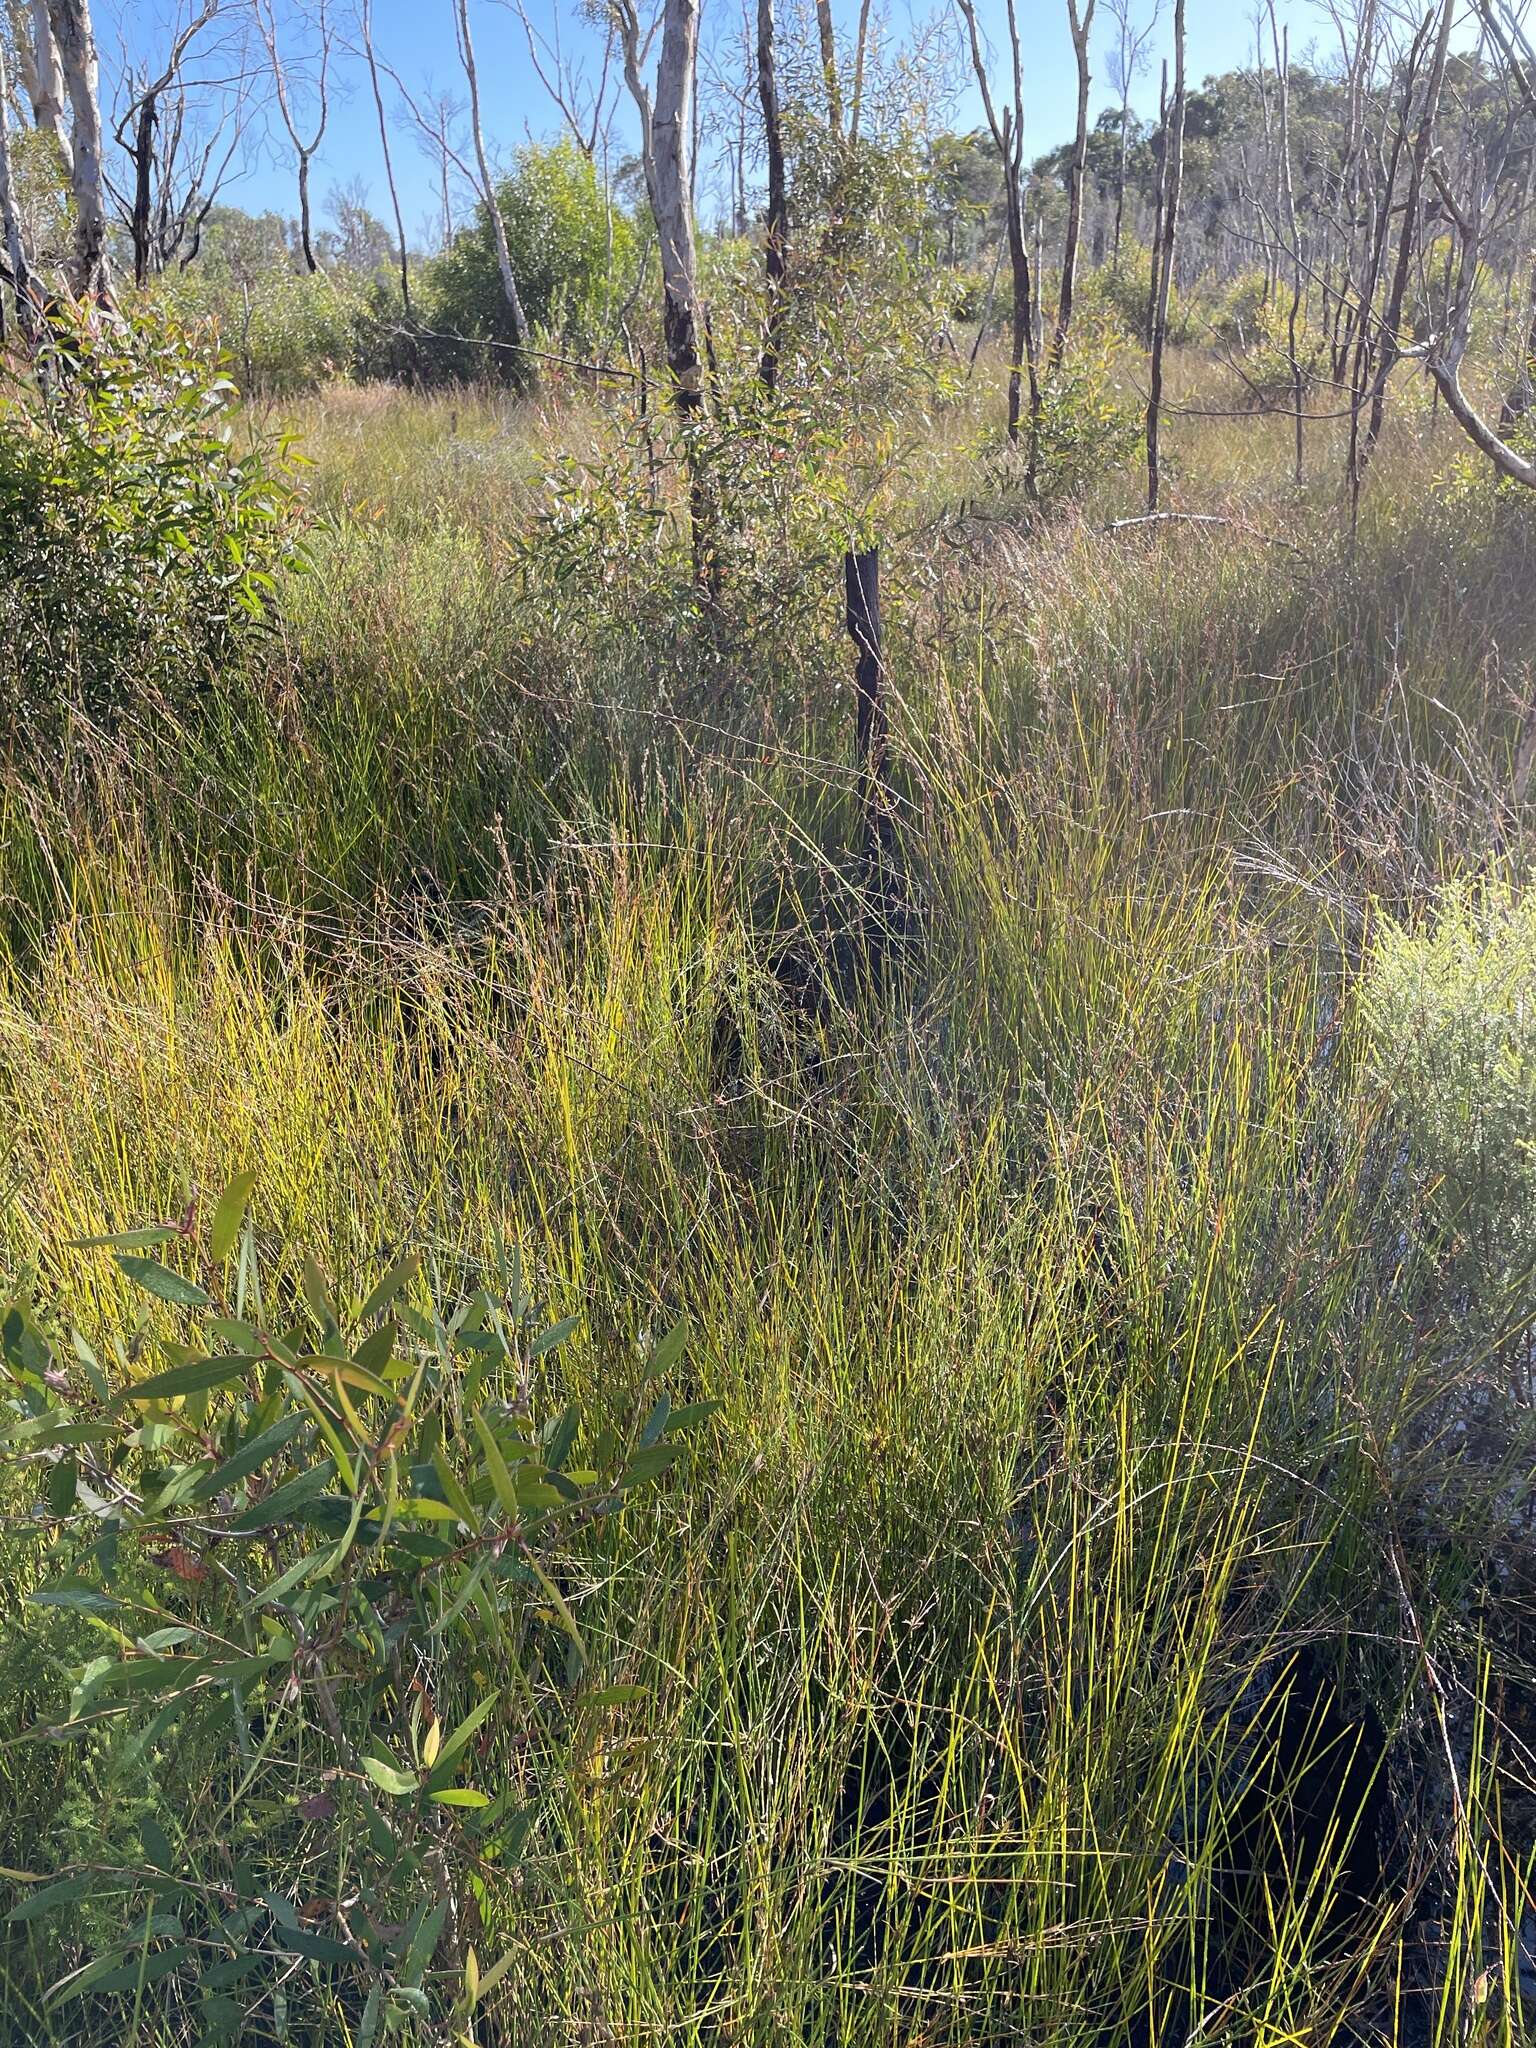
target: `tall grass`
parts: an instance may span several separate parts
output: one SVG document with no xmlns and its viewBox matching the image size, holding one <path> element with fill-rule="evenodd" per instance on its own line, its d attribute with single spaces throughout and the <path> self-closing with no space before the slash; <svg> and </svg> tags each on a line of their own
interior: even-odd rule
<svg viewBox="0 0 1536 2048">
<path fill-rule="evenodd" d="M 341 1280 L 413 1246 L 440 1272 L 475 1273 L 510 1239 L 554 1311 L 584 1318 L 553 1376 L 600 1405 L 614 1356 L 686 1313 L 694 1388 L 723 1404 L 694 1465 L 591 1541 L 578 1606 L 605 1679 L 644 1693 L 594 1713 L 540 1793 L 520 1867 L 487 1869 L 482 1955 L 512 1954 L 483 2023 L 484 2040 L 719 2043 L 1104 2042 L 1520 2039 L 1521 1910 L 1532 1848 L 1516 1695 L 1527 1682 L 1509 1505 L 1448 1435 L 1490 1361 L 1448 1286 L 1443 1218 L 1404 1138 L 1357 1004 L 1376 903 L 1417 914 L 1440 881 L 1529 829 L 1511 774 L 1524 709 L 1515 656 L 1533 622 L 1520 513 L 1424 489 L 1439 458 L 1405 431 L 1351 545 L 1320 509 L 1249 473 L 1228 425 L 1188 441 L 1185 477 L 1206 457 L 1239 526 L 1103 533 L 1097 509 L 1025 539 L 978 522 L 896 564 L 893 683 L 903 849 L 920 932 L 880 996 L 852 987 L 807 1016 L 765 963 L 839 911 L 854 809 L 840 710 L 776 748 L 650 721 L 594 675 L 556 711 L 518 701 L 518 614 L 449 443 L 472 431 L 511 503 L 529 484 L 520 418 L 350 395 L 315 421 L 322 497 L 339 510 L 261 675 L 234 682 L 209 731 L 81 758 L 78 787 L 8 790 L 0 1091 L 10 1133 L 4 1251 L 89 1329 L 127 1329 L 136 1313 L 112 1261 L 77 1240 L 179 1211 L 253 1165 L 263 1238 L 318 1249 Z M 193 2039 L 176 2016 L 102 2006 L 50 2021 L 42 2000 L 90 1930 L 36 1923 L 0 1946 L 0 2003 L 17 2040 Z M 111 1759 L 62 1750 L 53 1776 L 0 1743 L 5 1864 L 40 1871 L 64 1859 L 51 1820 L 110 1806 Z M 6 1588 L 5 1691 L 43 1702 L 61 1683 L 21 1575 Z M 134 1795 L 212 1816 L 228 1770 L 169 1739 Z M 353 2039 L 318 1979 L 293 1985 L 293 2039 Z M 485 1775 L 527 1768 L 512 1720 L 493 1728 Z M 442 1671 L 444 1712 L 473 1675 Z"/>
</svg>

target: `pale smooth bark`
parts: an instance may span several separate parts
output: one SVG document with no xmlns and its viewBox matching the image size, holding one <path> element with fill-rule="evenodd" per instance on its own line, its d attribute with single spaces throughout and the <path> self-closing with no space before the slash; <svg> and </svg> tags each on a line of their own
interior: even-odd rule
<svg viewBox="0 0 1536 2048">
<path fill-rule="evenodd" d="M 1065 349 L 1072 316 L 1086 174 L 1089 129 L 1090 39 L 1097 0 L 1088 0 L 1080 9 L 1078 0 L 1067 0 L 1069 21 L 1076 65 L 1077 87 L 1075 133 L 1068 178 L 1068 213 L 1064 241 L 1057 316 L 1050 354 L 1050 367 L 1054 370 L 1060 363 Z"/>
<path fill-rule="evenodd" d="M 34 126 L 53 137 L 67 175 L 72 155 L 64 117 L 64 94 L 57 46 L 49 15 L 48 0 L 31 0 L 30 10 L 32 45 L 30 71 L 25 81 L 33 112 Z"/>
<path fill-rule="evenodd" d="M 108 250 L 99 89 L 99 60 L 88 0 L 48 0 L 48 13 L 70 111 L 70 178 L 75 210 L 74 248 L 66 272 L 73 294 L 109 300 L 111 289 Z"/>
<path fill-rule="evenodd" d="M 0 38 L 0 231 L 3 235 L 7 263 L 9 268 L 18 324 L 24 336 L 30 336 L 35 323 L 36 310 L 32 295 L 31 275 L 15 201 L 10 158 L 9 111 L 4 42 Z"/>
<path fill-rule="evenodd" d="M 379 131 L 386 179 L 395 224 L 403 309 L 408 320 L 411 314 L 410 277 L 407 239 L 389 139 L 388 127 L 372 31 L 372 0 L 361 0 L 360 29 Z"/>
<path fill-rule="evenodd" d="M 320 0 L 318 15 L 320 42 L 316 81 L 316 113 L 312 130 L 307 133 L 299 128 L 288 71 L 280 50 L 275 13 L 267 0 L 256 0 L 255 12 L 258 28 L 267 50 L 279 112 L 295 153 L 296 163 L 301 251 L 307 269 L 312 275 L 321 269 L 313 247 L 310 166 L 322 143 L 328 119 L 329 66 L 333 36 L 326 0 Z"/>
<path fill-rule="evenodd" d="M 1185 0 L 1175 0 L 1174 19 L 1175 88 L 1172 105 L 1164 124 L 1164 160 L 1159 185 L 1161 199 L 1156 274 L 1154 280 L 1150 383 L 1146 422 L 1146 441 L 1149 513 L 1158 510 L 1160 490 L 1160 434 L 1163 375 L 1170 300 L 1174 274 L 1182 177 L 1183 136 L 1186 100 L 1185 49 Z"/>
<path fill-rule="evenodd" d="M 701 320 L 692 203 L 691 147 L 699 23 L 699 0 L 664 0 L 660 24 L 661 43 L 654 95 L 644 79 L 643 68 L 652 38 L 642 35 L 633 0 L 616 0 L 615 14 L 626 81 L 640 118 L 642 166 L 659 242 L 663 289 L 663 331 L 676 409 L 686 417 L 703 405 L 700 347 Z"/>
<path fill-rule="evenodd" d="M 487 208 L 502 288 L 514 342 L 521 351 L 527 348 L 530 333 L 512 262 L 503 218 L 485 144 L 482 120 L 478 73 L 472 41 L 467 0 L 454 0 L 459 50 L 469 89 L 471 133 L 482 195 Z M 536 382 L 535 364 L 530 356 L 522 356 L 523 373 L 527 382 Z"/>
</svg>

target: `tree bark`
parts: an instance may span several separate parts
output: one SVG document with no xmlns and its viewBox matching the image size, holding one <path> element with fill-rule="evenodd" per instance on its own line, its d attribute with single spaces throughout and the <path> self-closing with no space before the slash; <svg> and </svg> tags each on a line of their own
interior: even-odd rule
<svg viewBox="0 0 1536 2048">
<path fill-rule="evenodd" d="M 1402 354 L 1400 330 L 1412 262 L 1419 240 L 1421 198 L 1444 76 L 1450 35 L 1454 17 L 1454 0 L 1442 0 L 1439 24 L 1410 164 L 1396 259 L 1383 325 L 1371 395 L 1371 410 L 1353 488 L 1357 497 L 1360 480 L 1383 425 L 1387 379 Z"/>
<path fill-rule="evenodd" d="M 4 42 L 0 38 L 0 231 L 3 235 L 7 263 L 10 271 L 18 326 L 24 338 L 30 339 L 35 328 L 37 308 L 32 294 L 32 280 L 15 200 L 10 157 L 9 111 Z"/>
<path fill-rule="evenodd" d="M 1010 444 L 1018 445 L 1022 423 L 1024 383 L 1028 382 L 1030 427 L 1025 466 L 1025 489 L 1032 503 L 1038 496 L 1037 468 L 1042 404 L 1037 362 L 1034 293 L 1024 212 L 1023 135 L 1023 66 L 1016 0 L 1007 0 L 1011 66 L 1011 98 L 999 110 L 983 54 L 975 0 L 954 0 L 967 29 L 972 65 L 986 118 L 1002 162 L 1005 217 L 1012 281 L 1011 354 L 1007 392 L 1007 431 Z"/>
<path fill-rule="evenodd" d="M 666 0 L 662 23 L 662 38 L 646 165 L 651 203 L 659 238 L 663 289 L 663 330 L 675 406 L 685 418 L 700 410 L 703 402 L 696 253 L 691 202 L 690 148 L 699 22 L 698 0 Z"/>
<path fill-rule="evenodd" d="M 68 268 L 68 281 L 74 295 L 110 300 L 111 288 L 108 254 L 99 91 L 99 62 L 88 0 L 48 0 L 48 13 L 70 108 L 71 128 L 71 186 L 76 215 L 73 253 Z"/>
<path fill-rule="evenodd" d="M 150 270 L 152 193 L 154 154 L 154 136 L 157 119 L 157 95 L 151 90 L 144 94 L 139 107 L 131 153 L 135 172 L 134 193 L 130 226 L 134 257 L 135 284 L 141 288 L 145 283 Z"/>
<path fill-rule="evenodd" d="M 527 351 L 529 330 L 511 259 L 506 230 L 486 150 L 481 114 L 478 76 L 470 30 L 468 0 L 455 0 L 456 21 L 461 57 L 469 86 L 471 130 L 484 201 L 487 207 L 502 288 L 513 339 L 519 351 Z M 523 380 L 531 385 L 537 381 L 533 359 L 525 354 L 519 358 Z"/>
<path fill-rule="evenodd" d="M 644 46 L 634 0 L 613 0 L 627 86 L 639 115 L 642 164 L 660 248 L 663 294 L 663 335 L 671 380 L 673 406 L 685 427 L 703 411 L 704 399 L 700 357 L 702 319 L 698 296 L 690 163 L 699 25 L 699 0 L 663 0 L 661 47 L 654 99 L 640 71 Z M 689 477 L 690 520 L 695 579 L 712 602 L 718 583 L 718 560 L 711 543 L 712 514 L 701 458 L 692 435 L 684 437 L 684 457 Z"/>
<path fill-rule="evenodd" d="M 30 0 L 33 37 L 32 67 L 28 85 L 33 111 L 34 127 L 52 136 L 67 176 L 70 169 L 71 152 L 64 119 L 64 100 L 57 46 L 49 15 L 48 0 Z"/>
<path fill-rule="evenodd" d="M 384 102 L 381 89 L 372 33 L 372 0 L 361 0 L 360 26 L 381 142 L 386 181 L 395 224 L 403 309 L 408 321 L 411 315 L 410 281 L 408 247 L 397 183 L 395 178 Z"/>
<path fill-rule="evenodd" d="M 1160 420 L 1168 315 L 1176 254 L 1178 213 L 1182 178 L 1182 158 L 1185 109 L 1185 0 L 1175 0 L 1174 28 L 1175 86 L 1172 108 L 1164 126 L 1164 163 L 1159 188 L 1165 195 L 1162 209 L 1159 262 L 1154 291 L 1150 383 L 1146 425 L 1146 437 L 1149 513 L 1158 510 L 1160 490 Z"/>
<path fill-rule="evenodd" d="M 1279 31 L 1274 0 L 1270 0 L 1270 25 L 1275 41 L 1278 99 L 1279 193 L 1281 218 L 1290 237 L 1292 281 L 1287 330 L 1289 366 L 1291 371 L 1294 425 L 1294 483 L 1299 489 L 1304 479 L 1303 379 L 1298 350 L 1298 325 L 1303 289 L 1303 265 L 1290 155 L 1288 27 Z"/>
<path fill-rule="evenodd" d="M 269 0 L 256 0 L 255 11 L 258 26 L 268 52 L 278 109 L 295 152 L 301 251 L 307 271 L 313 276 L 321 269 L 313 244 L 309 178 L 311 161 L 322 144 L 328 118 L 328 79 L 332 32 L 326 0 L 320 0 L 318 12 L 320 47 L 317 87 L 318 105 L 313 133 L 307 140 L 301 135 L 289 91 L 288 76 L 279 48 L 277 22 Z"/>
<path fill-rule="evenodd" d="M 831 0 L 816 0 L 816 19 L 829 127 L 835 140 L 840 143 L 843 136 L 843 119 L 840 81 L 838 72 Z"/>
<path fill-rule="evenodd" d="M 1067 0 L 1077 77 L 1076 125 L 1068 181 L 1068 213 L 1063 247 L 1062 270 L 1056 322 L 1048 366 L 1053 370 L 1059 366 L 1065 349 L 1072 316 L 1086 174 L 1089 129 L 1090 37 L 1097 0 L 1087 0 L 1080 14 L 1078 0 Z"/>
<path fill-rule="evenodd" d="M 762 110 L 766 161 L 767 193 L 764 258 L 767 289 L 767 313 L 760 369 L 760 380 L 768 391 L 775 389 L 778 365 L 778 343 L 788 262 L 788 219 L 786 167 L 777 79 L 774 0 L 757 0 L 757 85 Z"/>
</svg>

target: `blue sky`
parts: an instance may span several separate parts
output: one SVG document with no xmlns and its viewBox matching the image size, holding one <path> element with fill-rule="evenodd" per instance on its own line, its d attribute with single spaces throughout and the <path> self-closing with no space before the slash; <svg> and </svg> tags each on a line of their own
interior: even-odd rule
<svg viewBox="0 0 1536 2048">
<path fill-rule="evenodd" d="M 488 142 L 500 160 L 529 139 L 546 139 L 559 132 L 559 116 L 530 64 L 524 32 L 508 0 L 470 0 Z M 375 113 L 365 71 L 357 61 L 342 57 L 334 80 L 329 127 L 311 179 L 321 215 L 330 192 L 354 178 L 362 179 L 374 212 L 384 215 L 387 203 Z M 374 0 L 375 40 L 382 58 L 395 68 L 417 98 L 439 91 L 464 97 L 454 42 L 452 0 Z M 1024 32 L 1031 154 L 1062 141 L 1070 129 L 1075 84 L 1064 0 L 1018 0 Z M 1243 0 L 1186 0 L 1191 79 L 1249 61 L 1255 32 Z M 386 83 L 396 171 L 411 239 L 430 246 L 437 217 L 436 174 L 396 90 Z M 270 207 L 290 215 L 296 208 L 291 151 L 275 117 L 227 198 L 254 211 Z M 162 40 L 165 0 L 97 0 L 104 69 L 111 74 L 116 50 L 152 50 Z M 595 51 L 601 38 L 571 0 L 525 0 L 536 27 L 548 38 L 558 31 L 569 54 Z M 1320 7 L 1284 0 L 1281 9 L 1298 56 L 1312 40 L 1328 52 L 1332 28 Z M 1157 60 L 1169 50 L 1173 0 L 1164 0 L 1150 68 L 1134 95 L 1144 112 L 1155 110 Z M 312 36 L 312 0 L 279 0 L 279 24 L 296 54 Z M 1101 7 L 1094 37 L 1094 112 L 1113 99 L 1103 59 L 1113 30 Z M 703 0 L 704 36 L 729 37 L 740 19 L 741 0 Z M 888 0 L 889 29 L 894 35 L 931 11 L 908 0 Z M 627 99 L 619 95 L 613 133 L 616 153 L 632 149 L 634 132 Z M 973 87 L 960 91 L 951 117 L 955 126 L 973 126 L 981 116 Z M 1002 30 L 1004 0 L 981 0 L 982 20 Z M 833 0 L 850 32 L 858 0 Z M 460 208 L 468 203 L 460 180 Z"/>
</svg>

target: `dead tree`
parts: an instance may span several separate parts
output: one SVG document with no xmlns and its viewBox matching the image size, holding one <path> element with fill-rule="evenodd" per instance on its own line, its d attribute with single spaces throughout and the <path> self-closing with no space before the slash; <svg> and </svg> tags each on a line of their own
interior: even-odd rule
<svg viewBox="0 0 1536 2048">
<path fill-rule="evenodd" d="M 69 170 L 75 213 L 73 252 L 67 267 L 67 282 L 74 295 L 108 301 L 111 295 L 99 87 L 99 59 L 88 0 L 48 0 L 49 20 L 70 112 Z"/>
<path fill-rule="evenodd" d="M 788 269 L 789 235 L 786 165 L 777 75 L 774 0 L 757 0 L 756 71 L 758 92 L 762 113 L 767 183 L 764 252 L 767 304 L 759 379 L 770 392 L 776 384 L 784 292 Z"/>
<path fill-rule="evenodd" d="M 1034 315 L 1034 294 L 1024 209 L 1022 54 L 1016 0 L 1006 0 L 1011 60 L 1010 77 L 1011 99 L 998 106 L 983 50 L 974 0 L 954 0 L 967 30 L 970 55 L 987 122 L 1001 159 L 1005 221 L 1012 277 L 1011 355 L 1008 380 L 1007 431 L 1011 444 L 1020 440 L 1023 387 L 1027 377 L 1030 422 L 1025 471 L 1026 490 L 1032 498 L 1036 495 L 1039 436 L 1042 406 Z"/>
<path fill-rule="evenodd" d="M 1458 194 L 1440 151 L 1431 150 L 1426 169 L 1455 231 L 1455 276 L 1441 331 L 1431 337 L 1425 351 L 1425 365 L 1451 416 L 1503 477 L 1536 490 L 1536 462 L 1513 448 L 1506 437 L 1530 405 L 1531 358 L 1536 352 L 1536 267 L 1532 274 L 1531 307 L 1517 379 L 1503 401 L 1498 428 L 1492 427 L 1462 386 L 1460 372 L 1471 331 L 1476 287 L 1486 248 L 1500 224 L 1502 159 L 1482 166 L 1480 176 L 1465 176 L 1465 189 Z M 1515 110 L 1536 125 L 1536 62 L 1516 16 L 1498 0 L 1480 0 L 1479 14 L 1500 59 L 1507 90 Z M 1506 216 L 1512 203 L 1505 191 L 1501 202 Z M 1506 138 L 1514 132 L 1512 119 L 1505 124 Z M 1519 201 L 1517 211 L 1524 213 L 1527 200 Z"/>
<path fill-rule="evenodd" d="M 1159 178 L 1158 234 L 1156 239 L 1151 329 L 1151 359 L 1146 426 L 1146 443 L 1149 513 L 1158 510 L 1160 487 L 1160 416 L 1170 300 L 1174 276 L 1181 183 L 1186 93 L 1185 68 L 1185 0 L 1175 0 L 1174 13 L 1175 86 L 1172 106 L 1166 110 L 1163 126 L 1163 155 Z"/>
<path fill-rule="evenodd" d="M 396 232 L 397 256 L 404 314 L 408 322 L 412 314 L 408 245 L 389 137 L 389 133 L 372 30 L 372 0 L 360 0 L 359 28 L 379 132 L 386 181 Z"/>
<path fill-rule="evenodd" d="M 512 260 L 497 188 L 488 157 L 482 121 L 478 71 L 471 32 L 468 0 L 454 0 L 455 23 L 459 54 L 468 86 L 470 126 L 479 186 L 491 232 L 512 341 L 520 353 L 518 358 L 521 380 L 529 387 L 537 383 L 535 359 L 527 353 L 530 334 Z"/>
<path fill-rule="evenodd" d="M 1356 501 L 1365 466 L 1382 429 L 1388 378 L 1404 351 L 1402 328 L 1405 301 L 1412 265 L 1421 240 L 1423 188 L 1438 113 L 1456 1 L 1442 0 L 1412 146 L 1409 155 L 1407 185 L 1402 204 L 1397 250 L 1377 348 L 1375 371 L 1370 388 L 1371 410 L 1351 484 Z"/>
<path fill-rule="evenodd" d="M 254 0 L 256 23 L 268 55 L 276 103 L 295 155 L 299 206 L 300 248 L 306 268 L 312 275 L 321 269 L 313 247 L 310 183 L 310 166 L 322 143 L 328 119 L 329 101 L 329 68 L 334 36 L 326 0 L 319 0 L 317 15 L 319 41 L 314 82 L 315 116 L 312 128 L 306 132 L 299 125 L 290 73 L 280 48 L 276 20 L 270 0 Z"/>
<path fill-rule="evenodd" d="M 167 95 L 175 95 L 185 59 L 199 36 L 217 16 L 220 0 L 206 0 L 200 10 L 177 29 L 163 65 L 152 76 L 147 68 L 130 82 L 128 98 L 114 124 L 115 138 L 129 159 L 133 174 L 132 198 L 127 210 L 134 260 L 135 283 L 141 287 L 156 266 L 157 242 L 155 231 L 157 148 L 156 139 L 162 118 L 162 104 Z M 184 127 L 185 97 L 181 95 L 175 109 L 175 139 L 170 153 L 174 156 Z"/>
<path fill-rule="evenodd" d="M 1117 271 L 1120 263 L 1125 196 L 1128 179 L 1132 84 L 1145 67 L 1147 47 L 1160 15 L 1160 0 L 1156 0 L 1145 24 L 1138 29 L 1132 25 L 1131 0 L 1104 0 L 1116 28 L 1116 38 L 1108 57 L 1107 66 L 1111 83 L 1119 94 L 1119 138 L 1116 198 L 1111 250 L 1111 263 Z"/>
<path fill-rule="evenodd" d="M 1288 31 L 1278 27 L 1274 0 L 1269 0 L 1270 28 L 1274 40 L 1278 94 L 1279 200 L 1281 224 L 1290 239 L 1291 289 L 1287 320 L 1287 342 L 1294 415 L 1294 483 L 1299 489 L 1304 478 L 1303 378 L 1298 345 L 1298 325 L 1303 294 L 1303 259 L 1291 166 Z"/>
<path fill-rule="evenodd" d="M 1458 198 L 1439 164 L 1432 158 L 1428 167 L 1456 231 L 1456 278 L 1442 331 L 1430 337 L 1424 353 L 1425 366 L 1452 418 L 1501 475 L 1530 489 L 1536 489 L 1536 462 L 1510 445 L 1502 432 L 1491 425 L 1462 385 L 1460 373 L 1471 332 L 1475 289 L 1488 227 L 1488 190 Z"/>
<path fill-rule="evenodd" d="M 1090 38 L 1097 0 L 1088 0 L 1080 9 L 1079 0 L 1067 0 L 1069 23 L 1076 65 L 1077 91 L 1074 142 L 1068 170 L 1068 205 L 1057 316 L 1050 354 L 1050 369 L 1058 367 L 1065 349 L 1072 314 L 1085 185 L 1089 134 Z"/>
<path fill-rule="evenodd" d="M 576 145 L 590 164 L 596 161 L 599 139 L 607 133 L 608 100 L 614 43 L 612 23 L 607 24 L 596 86 L 591 85 L 584 64 L 569 55 L 561 38 L 559 7 L 552 11 L 552 30 L 547 34 L 534 25 L 524 0 L 511 0 L 523 29 L 532 68 Z"/>
</svg>

